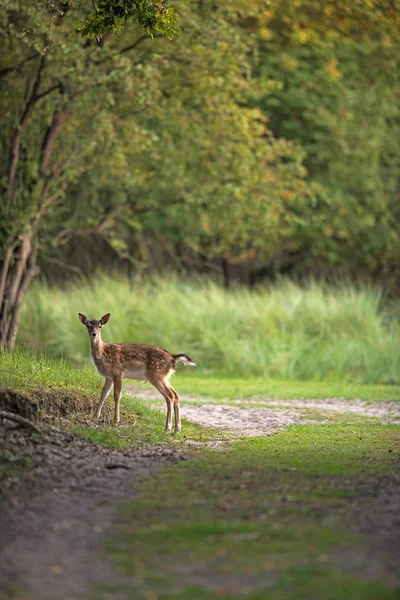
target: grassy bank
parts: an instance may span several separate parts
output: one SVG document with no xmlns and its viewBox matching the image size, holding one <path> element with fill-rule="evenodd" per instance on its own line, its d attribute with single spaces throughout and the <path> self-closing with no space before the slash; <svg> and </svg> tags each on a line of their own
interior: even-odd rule
<svg viewBox="0 0 400 600">
<path fill-rule="evenodd" d="M 312 284 L 305 288 L 286 282 L 252 292 L 243 288 L 225 291 L 210 281 L 186 281 L 173 278 L 129 284 L 126 279 L 111 279 L 103 276 L 95 278 L 91 283 L 71 283 L 64 287 L 49 288 L 44 285 L 35 285 L 29 293 L 24 308 L 19 338 L 29 346 L 44 350 L 52 356 L 63 355 L 67 359 L 81 360 L 89 356 L 89 345 L 86 332 L 78 320 L 78 311 L 97 318 L 107 312 L 112 313 L 111 322 L 103 329 L 105 341 L 146 343 L 163 346 L 173 352 L 187 352 L 198 364 L 198 369 L 202 374 L 246 377 L 263 377 L 281 380 L 317 380 L 368 383 L 398 383 L 400 376 L 400 329 L 392 308 L 390 314 L 379 292 L 371 288 L 359 289 L 349 286 L 334 287 Z"/>
<path fill-rule="evenodd" d="M 164 406 L 150 401 L 142 401 L 123 394 L 121 402 L 121 423 L 117 430 L 112 424 L 114 402 L 112 392 L 103 409 L 100 421 L 93 419 L 103 382 L 92 365 L 83 365 L 77 366 L 62 359 L 51 359 L 42 353 L 34 354 L 22 349 L 11 352 L 0 351 L 0 409 L 10 410 L 30 419 L 64 417 L 63 425 L 91 441 L 119 449 L 131 448 L 143 443 L 174 443 L 174 437 L 164 435 L 165 417 L 163 410 Z M 190 440 L 201 441 L 219 437 L 219 432 L 183 420 L 183 432 L 178 436 L 180 440 Z M 154 390 L 155 398 L 158 393 Z"/>
</svg>

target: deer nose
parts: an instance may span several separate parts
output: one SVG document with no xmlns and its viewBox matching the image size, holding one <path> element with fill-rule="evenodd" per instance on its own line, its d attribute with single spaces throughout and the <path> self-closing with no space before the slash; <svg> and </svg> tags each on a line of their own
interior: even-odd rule
<svg viewBox="0 0 400 600">
<path fill-rule="evenodd" d="M 96 332 L 92 331 L 91 334 L 92 337 L 95 337 L 96 336 Z"/>
</svg>

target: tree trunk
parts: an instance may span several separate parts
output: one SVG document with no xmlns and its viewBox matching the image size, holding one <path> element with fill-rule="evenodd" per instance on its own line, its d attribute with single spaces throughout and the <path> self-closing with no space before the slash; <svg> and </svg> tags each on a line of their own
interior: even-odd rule
<svg viewBox="0 0 400 600">
<path fill-rule="evenodd" d="M 19 237 L 19 239 L 10 245 L 2 264 L 0 275 L 0 343 L 10 351 L 14 346 L 20 315 L 21 304 L 27 290 L 33 278 L 37 272 L 36 260 L 37 254 L 37 244 L 34 240 L 33 231 L 28 231 Z"/>
</svg>

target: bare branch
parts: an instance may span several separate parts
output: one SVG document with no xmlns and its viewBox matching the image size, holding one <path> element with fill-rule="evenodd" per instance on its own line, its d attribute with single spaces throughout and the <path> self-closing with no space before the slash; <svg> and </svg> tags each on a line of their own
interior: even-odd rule
<svg viewBox="0 0 400 600">
<path fill-rule="evenodd" d="M 60 101 L 53 114 L 51 122 L 46 131 L 41 150 L 40 171 L 41 176 L 47 176 L 53 145 L 60 129 L 62 122 L 62 116 L 65 103 Z"/>
<path fill-rule="evenodd" d="M 153 35 L 152 37 L 148 35 L 143 35 L 130 45 L 124 48 L 120 51 L 120 54 L 123 54 L 137 47 L 139 44 L 148 39 L 153 40 L 151 39 L 157 38 L 161 38 L 165 36 L 161 35 Z"/>
<path fill-rule="evenodd" d="M 125 203 L 116 206 L 105 213 L 102 217 L 97 225 L 80 228 L 68 228 L 61 231 L 55 239 L 55 245 L 64 245 L 69 242 L 72 237 L 82 237 L 95 234 L 105 238 L 107 237 L 107 225 L 113 218 L 125 210 L 131 208 L 130 204 Z"/>
<path fill-rule="evenodd" d="M 0 69 L 0 77 L 5 77 L 8 73 L 20 70 L 22 66 L 31 60 L 37 58 L 37 54 L 28 57 L 21 61 L 17 66 L 13 67 L 9 67 L 2 69 Z"/>
<path fill-rule="evenodd" d="M 69 183 L 65 182 L 52 196 L 46 198 L 42 204 L 38 213 L 35 218 L 35 222 L 39 222 L 56 203 L 60 198 L 65 191 Z"/>
<path fill-rule="evenodd" d="M 92 226 L 90 227 L 72 229 L 74 228 L 65 229 L 60 232 L 55 239 L 54 245 L 61 246 L 66 244 L 74 237 L 83 237 L 94 234 L 99 236 L 104 237 L 105 233 L 104 229 L 100 226 Z"/>
<path fill-rule="evenodd" d="M 45 255 L 41 255 L 41 260 L 43 260 L 48 263 L 57 265 L 63 269 L 73 272 L 74 272 L 83 277 L 83 273 L 82 271 L 78 266 L 63 262 L 63 261 L 54 257 L 49 256 Z"/>
<path fill-rule="evenodd" d="M 50 94 L 53 91 L 59 89 L 57 90 L 61 90 L 62 88 L 62 86 L 60 82 L 57 83 L 52 86 L 47 90 L 37 95 L 37 100 L 41 99 L 46 96 Z"/>
</svg>

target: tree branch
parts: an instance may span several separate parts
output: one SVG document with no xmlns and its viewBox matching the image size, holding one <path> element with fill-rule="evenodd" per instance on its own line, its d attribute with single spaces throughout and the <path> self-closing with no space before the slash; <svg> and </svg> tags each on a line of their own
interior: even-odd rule
<svg viewBox="0 0 400 600">
<path fill-rule="evenodd" d="M 77 266 L 68 264 L 57 258 L 44 255 L 42 255 L 40 259 L 51 264 L 54 264 L 68 271 L 68 270 L 75 273 L 83 277 L 83 273 L 81 269 Z"/>
<path fill-rule="evenodd" d="M 39 223 L 40 221 L 54 205 L 60 197 L 65 191 L 69 183 L 65 182 L 53 195 L 46 198 L 40 207 L 39 211 L 35 217 L 34 222 Z"/>
<path fill-rule="evenodd" d="M 43 141 L 41 150 L 40 167 L 40 174 L 43 178 L 48 175 L 48 171 L 53 145 L 62 124 L 62 116 L 65 103 L 60 101 L 53 113 L 52 120 L 46 131 Z"/>
<path fill-rule="evenodd" d="M 57 89 L 58 89 L 62 90 L 62 86 L 60 82 L 57 83 L 52 86 L 47 90 L 37 95 L 37 100 L 41 99 L 46 96 L 50 94 L 53 91 Z"/>
<path fill-rule="evenodd" d="M 13 67 L 9 67 L 2 69 L 0 69 L 0 77 L 4 77 L 5 76 L 9 73 L 15 71 L 19 71 L 24 64 L 35 58 L 37 58 L 37 54 L 28 57 L 21 61 L 18 66 Z"/>
<path fill-rule="evenodd" d="M 75 146 L 75 150 L 69 154 L 65 160 L 57 165 L 55 165 L 50 174 L 50 179 L 52 180 L 56 180 L 65 170 L 73 158 L 77 158 L 76 157 L 79 147 L 77 143 Z"/>
<path fill-rule="evenodd" d="M 87 235 L 99 235 L 107 240 L 107 226 L 111 219 L 127 209 L 138 214 L 150 212 L 158 207 L 149 205 L 140 207 L 135 206 L 131 203 L 123 203 L 112 208 L 104 214 L 97 225 L 80 228 L 67 228 L 59 232 L 54 242 L 56 246 L 66 245 L 73 237 L 83 237 Z M 179 204 L 184 200 L 180 197 L 174 200 L 169 202 L 169 206 Z"/>
<path fill-rule="evenodd" d="M 13 133 L 10 149 L 8 173 L 8 196 L 11 201 L 13 196 L 15 177 L 18 164 L 20 147 L 23 131 L 28 123 L 38 99 L 38 92 L 40 85 L 41 79 L 46 63 L 46 58 L 41 55 L 40 61 L 31 92 L 27 100 L 19 122 Z"/>
<path fill-rule="evenodd" d="M 37 262 L 37 256 L 38 244 L 35 242 L 26 264 L 26 269 L 13 307 L 11 311 L 11 318 L 7 335 L 8 339 L 8 347 L 12 348 L 15 342 L 16 332 L 18 327 L 20 316 L 21 305 L 27 290 L 36 274 L 38 273 Z"/>
<path fill-rule="evenodd" d="M 8 246 L 6 254 L 3 261 L 2 269 L 0 279 L 0 314 L 1 312 L 3 303 L 4 295 L 6 284 L 7 277 L 10 264 L 14 251 L 18 243 L 18 240 L 16 240 Z"/>
<path fill-rule="evenodd" d="M 155 38 L 161 38 L 165 36 L 159 34 L 157 35 L 153 35 L 152 37 L 148 35 L 143 35 L 130 45 L 124 48 L 120 51 L 120 54 L 123 54 L 135 48 L 142 42 L 145 40 L 149 39 L 151 40 Z"/>
<path fill-rule="evenodd" d="M 116 206 L 105 213 L 97 225 L 90 226 L 82 228 L 68 228 L 61 231 L 55 239 L 55 245 L 64 245 L 69 242 L 72 237 L 82 237 L 87 235 L 96 234 L 105 237 L 107 233 L 106 228 L 110 220 L 125 210 L 131 208 L 130 204 L 125 203 Z"/>
</svg>

